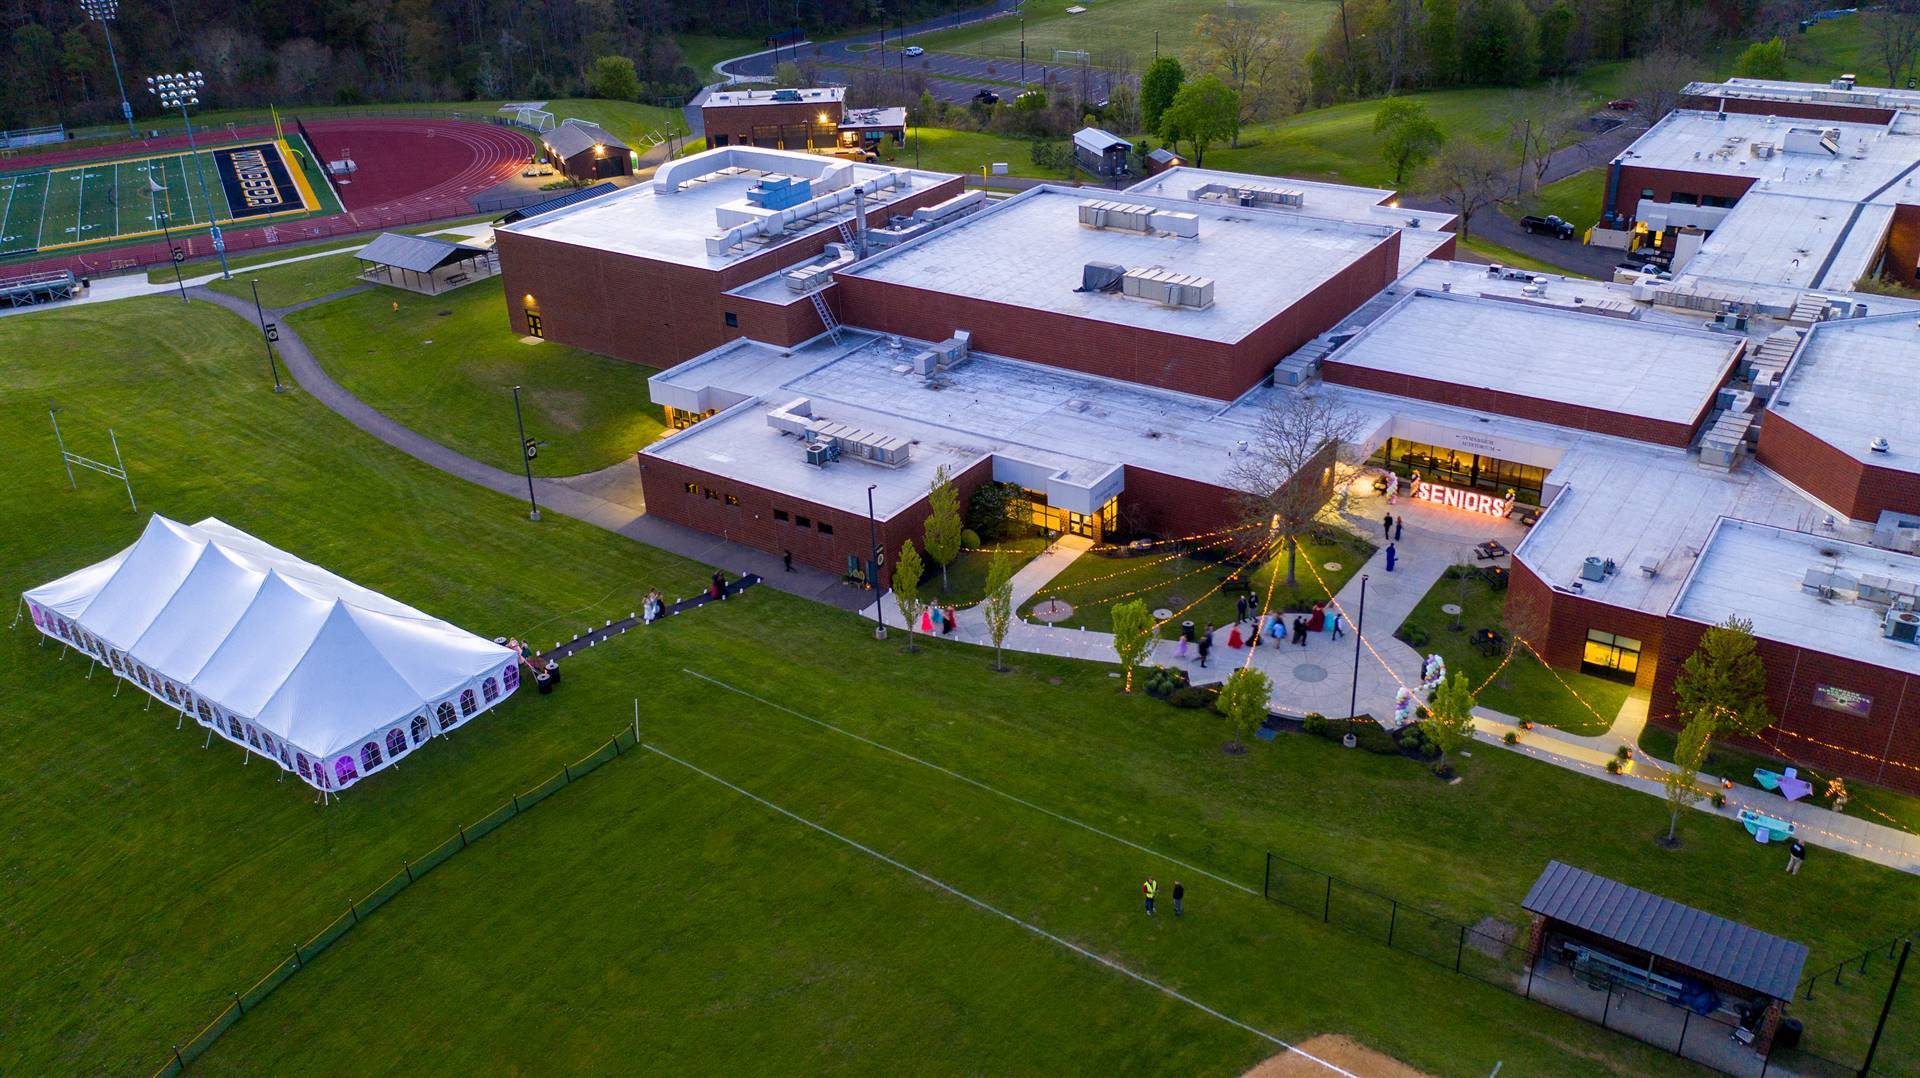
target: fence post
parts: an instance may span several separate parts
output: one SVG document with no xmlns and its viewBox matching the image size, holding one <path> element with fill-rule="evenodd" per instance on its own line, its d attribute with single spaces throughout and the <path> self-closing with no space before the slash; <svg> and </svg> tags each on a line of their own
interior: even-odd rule
<svg viewBox="0 0 1920 1078">
<path fill-rule="evenodd" d="M 457 825 L 463 849 L 467 847 L 468 841 L 464 831 L 464 825 Z"/>
<path fill-rule="evenodd" d="M 1325 891 L 1325 897 L 1323 901 L 1323 922 L 1330 921 L 1330 905 L 1333 877 L 1328 874 Z"/>
<path fill-rule="evenodd" d="M 1610 1013 L 1611 1000 L 1613 993 L 1613 982 L 1609 978 L 1606 998 L 1603 1004 L 1603 1015 L 1600 1023 L 1603 1028 L 1607 1028 L 1607 1019 Z"/>
<path fill-rule="evenodd" d="M 296 969 L 304 967 L 304 963 L 300 955 L 300 949 L 296 946 L 293 950 L 293 957 L 296 964 Z"/>
<path fill-rule="evenodd" d="M 1270 899 L 1271 869 L 1273 854 L 1268 850 L 1265 855 L 1262 896 Z"/>
<path fill-rule="evenodd" d="M 355 925 L 359 924 L 357 909 L 354 903 L 349 903 L 349 911 Z"/>
<path fill-rule="evenodd" d="M 1391 948 L 1394 936 L 1397 923 L 1397 900 L 1390 899 L 1391 906 L 1389 932 L 1387 938 L 1387 945 Z"/>
<path fill-rule="evenodd" d="M 403 857 L 403 868 L 410 884 L 415 881 L 411 869 L 409 860 Z"/>
<path fill-rule="evenodd" d="M 563 765 L 563 773 L 568 784 L 572 781 L 570 769 L 570 765 Z"/>
<path fill-rule="evenodd" d="M 622 750 L 621 750 L 619 737 L 617 734 L 612 740 L 612 744 L 615 750 L 616 757 L 620 755 Z"/>
<path fill-rule="evenodd" d="M 1467 926 L 1463 924 L 1460 928 L 1458 945 L 1457 945 L 1455 970 L 1456 974 L 1461 972 L 1462 963 Z"/>
<path fill-rule="evenodd" d="M 184 1072 L 184 1062 L 181 1058 L 180 1053 L 180 1046 L 176 1044 L 173 1047 L 173 1057 L 177 1068 Z"/>
<path fill-rule="evenodd" d="M 234 1005 L 243 1017 L 246 1013 L 244 1004 L 238 992 L 236 992 L 232 994 Z"/>
<path fill-rule="evenodd" d="M 518 802 L 518 794 L 513 795 L 512 802 L 516 815 L 521 811 Z"/>
</svg>

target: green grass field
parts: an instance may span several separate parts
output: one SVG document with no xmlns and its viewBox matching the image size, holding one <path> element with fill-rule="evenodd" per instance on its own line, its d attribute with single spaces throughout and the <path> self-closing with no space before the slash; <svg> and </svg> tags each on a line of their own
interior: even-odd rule
<svg viewBox="0 0 1920 1078">
<path fill-rule="evenodd" d="M 1104 55 L 1123 50 L 1132 55 L 1137 73 L 1152 60 L 1156 43 L 1163 54 L 1182 55 L 1198 43 L 1194 28 L 1202 14 L 1219 9 L 1215 0 L 1041 0 L 1032 0 L 1024 6 L 1026 53 L 1029 64 L 1051 64 L 1055 50 L 1089 50 L 1096 65 Z M 932 50 L 1015 59 L 1020 57 L 1021 27 L 1018 19 L 1007 16 L 937 33 L 914 36 L 910 43 Z M 1337 8 L 1331 0 L 1249 0 L 1243 5 L 1257 10 L 1263 19 L 1285 23 L 1306 42 L 1316 41 Z M 1087 9 L 1078 15 L 1066 12 L 1073 5 Z"/>
<path fill-rule="evenodd" d="M 512 471 L 520 468 L 510 386 L 521 385 L 527 435 L 545 442 L 534 467 L 540 475 L 569 475 L 597 470 L 629 458 L 663 431 L 663 414 L 649 399 L 646 381 L 653 369 L 550 342 L 529 345 L 507 331 L 498 281 L 483 281 L 432 298 L 383 287 L 300 311 L 289 320 L 341 384 L 377 410 L 473 458 Z M 352 256 L 340 255 L 285 269 L 341 262 L 351 284 Z"/>
<path fill-rule="evenodd" d="M 161 234 L 161 215 L 177 234 L 195 234 L 211 222 L 233 223 L 235 215 L 220 184 L 213 151 L 219 147 L 210 146 L 196 155 L 185 151 L 0 175 L 0 257 L 22 257 L 50 250 L 104 244 Z M 300 193 L 301 208 L 282 214 L 241 219 L 237 224 L 281 222 L 340 210 L 336 199 L 316 170 L 307 169 L 307 179 L 313 195 L 312 205 Z M 298 135 L 287 136 L 297 150 L 305 147 Z M 291 170 L 303 167 L 297 158 L 286 163 Z M 161 194 L 150 191 L 150 183 L 165 189 Z M 234 144 L 249 145 L 264 140 L 254 139 Z"/>
</svg>

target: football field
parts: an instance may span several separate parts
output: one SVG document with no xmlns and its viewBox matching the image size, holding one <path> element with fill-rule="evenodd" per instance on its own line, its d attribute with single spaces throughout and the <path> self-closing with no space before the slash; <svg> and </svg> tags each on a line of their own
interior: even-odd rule
<svg viewBox="0 0 1920 1078">
<path fill-rule="evenodd" d="M 164 225 L 174 230 L 194 230 L 216 222 L 226 227 L 338 209 L 319 174 L 308 166 L 312 155 L 296 152 L 305 145 L 295 136 L 283 140 L 267 138 L 205 148 L 196 154 L 184 151 L 0 175 L 0 258 L 158 235 Z"/>
</svg>

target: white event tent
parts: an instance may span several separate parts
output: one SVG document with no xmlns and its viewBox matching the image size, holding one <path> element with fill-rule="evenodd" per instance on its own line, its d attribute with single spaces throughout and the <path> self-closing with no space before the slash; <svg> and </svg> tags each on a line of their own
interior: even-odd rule
<svg viewBox="0 0 1920 1078">
<path fill-rule="evenodd" d="M 520 684 L 516 653 L 297 558 L 211 517 L 189 526 L 155 515 L 136 543 L 112 557 L 24 593 L 35 626 L 44 634 L 76 648 L 207 728 L 292 772 L 320 790 L 339 791 L 507 698 Z"/>
</svg>

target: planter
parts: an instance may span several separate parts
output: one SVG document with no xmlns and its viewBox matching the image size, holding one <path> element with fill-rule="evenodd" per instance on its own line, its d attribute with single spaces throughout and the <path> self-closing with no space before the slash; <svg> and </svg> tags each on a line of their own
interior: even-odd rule
<svg viewBox="0 0 1920 1078">
<path fill-rule="evenodd" d="M 1351 733 L 1342 736 L 1341 742 L 1344 748 L 1352 749 L 1357 747 L 1357 736 Z"/>
</svg>

